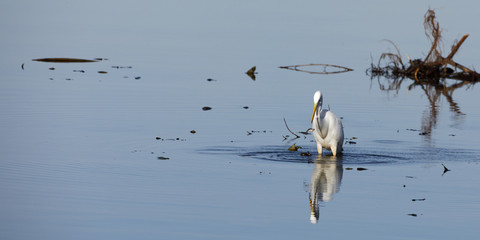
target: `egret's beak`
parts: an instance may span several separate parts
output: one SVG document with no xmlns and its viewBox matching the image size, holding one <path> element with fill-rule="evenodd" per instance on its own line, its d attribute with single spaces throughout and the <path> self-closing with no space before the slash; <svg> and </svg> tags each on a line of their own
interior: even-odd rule
<svg viewBox="0 0 480 240">
<path fill-rule="evenodd" d="M 317 109 L 317 107 L 318 103 L 315 103 L 314 106 L 312 115 L 311 122 L 313 122 L 314 116 Z"/>
</svg>

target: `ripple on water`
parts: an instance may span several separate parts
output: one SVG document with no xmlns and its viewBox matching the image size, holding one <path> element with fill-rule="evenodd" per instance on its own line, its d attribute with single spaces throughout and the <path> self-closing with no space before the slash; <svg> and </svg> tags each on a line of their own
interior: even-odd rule
<svg viewBox="0 0 480 240">
<path fill-rule="evenodd" d="M 399 149 L 369 149 L 354 147 L 346 149 L 342 155 L 334 158 L 329 151 L 320 158 L 323 160 L 341 160 L 345 164 L 401 164 L 412 163 L 435 162 L 460 161 L 480 161 L 480 152 L 472 150 L 455 150 L 440 148 L 426 147 L 422 147 Z M 223 146 L 210 147 L 200 150 L 201 153 L 208 154 L 217 154 L 234 155 L 258 160 L 279 162 L 302 163 L 311 163 L 319 159 L 315 148 L 304 148 L 297 151 L 287 151 L 288 147 L 281 145 L 273 145 L 271 146 L 241 147 Z M 313 154 L 310 156 L 303 156 L 299 154 L 308 152 Z"/>
</svg>

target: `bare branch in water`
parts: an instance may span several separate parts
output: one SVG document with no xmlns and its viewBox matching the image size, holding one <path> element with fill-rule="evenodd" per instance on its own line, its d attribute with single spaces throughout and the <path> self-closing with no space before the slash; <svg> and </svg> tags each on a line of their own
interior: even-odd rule
<svg viewBox="0 0 480 240">
<path fill-rule="evenodd" d="M 476 82 L 480 81 L 480 74 L 452 60 L 453 56 L 456 54 L 460 47 L 468 37 L 468 34 L 464 35 L 460 40 L 452 45 L 450 54 L 446 58 L 442 57 L 441 36 L 442 31 L 436 19 L 434 10 L 429 9 L 424 16 L 424 23 L 425 33 L 431 44 L 430 50 L 424 60 L 420 59 L 409 60 L 409 65 L 407 66 L 403 63 L 400 51 L 392 41 L 388 40 L 396 49 L 396 53 L 390 52 L 383 53 L 379 59 L 377 65 L 371 64 L 369 71 L 372 77 L 377 76 L 382 76 L 393 79 L 402 79 L 406 77 L 415 80 L 415 82 L 426 82 L 437 83 L 442 79 L 448 78 L 472 82 Z"/>
<path fill-rule="evenodd" d="M 292 131 L 290 129 L 288 126 L 286 121 L 284 117 L 283 119 L 285 124 L 288 131 L 294 135 L 297 137 L 295 138 L 300 138 L 300 136 L 296 134 Z"/>
<path fill-rule="evenodd" d="M 284 66 L 280 66 L 279 68 L 297 71 L 313 74 L 331 74 L 342 73 L 350 71 L 353 71 L 353 69 L 347 67 L 329 64 L 300 64 L 298 65 Z M 300 69 L 304 67 L 308 67 L 311 66 L 323 66 L 325 70 L 321 71 L 311 71 L 302 69 Z M 336 70 L 328 71 L 326 69 L 327 67 L 339 69 L 340 70 Z"/>
</svg>

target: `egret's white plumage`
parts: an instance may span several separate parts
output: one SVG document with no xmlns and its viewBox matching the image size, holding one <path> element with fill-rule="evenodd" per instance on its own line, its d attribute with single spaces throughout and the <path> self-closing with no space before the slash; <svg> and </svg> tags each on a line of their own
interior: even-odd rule
<svg viewBox="0 0 480 240">
<path fill-rule="evenodd" d="M 316 91 L 314 95 L 314 107 L 312 117 L 312 124 L 313 134 L 316 141 L 318 153 L 322 155 L 322 148 L 329 150 L 331 150 L 333 155 L 335 156 L 343 151 L 343 143 L 344 139 L 343 126 L 341 121 L 334 113 L 329 110 L 322 108 L 323 98 L 321 91 Z"/>
</svg>

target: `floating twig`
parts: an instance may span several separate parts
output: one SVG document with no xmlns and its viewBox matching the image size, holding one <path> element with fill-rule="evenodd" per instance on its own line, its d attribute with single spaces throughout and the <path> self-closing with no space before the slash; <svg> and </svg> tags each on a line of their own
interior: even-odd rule
<svg viewBox="0 0 480 240">
<path fill-rule="evenodd" d="M 296 134 L 292 131 L 290 129 L 288 126 L 288 125 L 286 121 L 284 117 L 283 119 L 285 124 L 288 131 L 294 135 L 297 137 L 295 138 L 300 138 L 300 136 Z"/>
<path fill-rule="evenodd" d="M 301 64 L 297 65 L 285 66 L 281 66 L 278 68 L 286 69 L 290 70 L 303 72 L 313 74 L 333 74 L 346 72 L 351 71 L 353 71 L 353 69 L 346 67 L 337 65 L 327 64 Z M 325 70 L 321 71 L 311 71 L 300 69 L 298 68 L 303 67 L 307 67 L 310 66 L 323 66 Z M 326 69 L 327 67 L 336 68 L 342 70 L 334 71 L 327 71 Z"/>
</svg>

